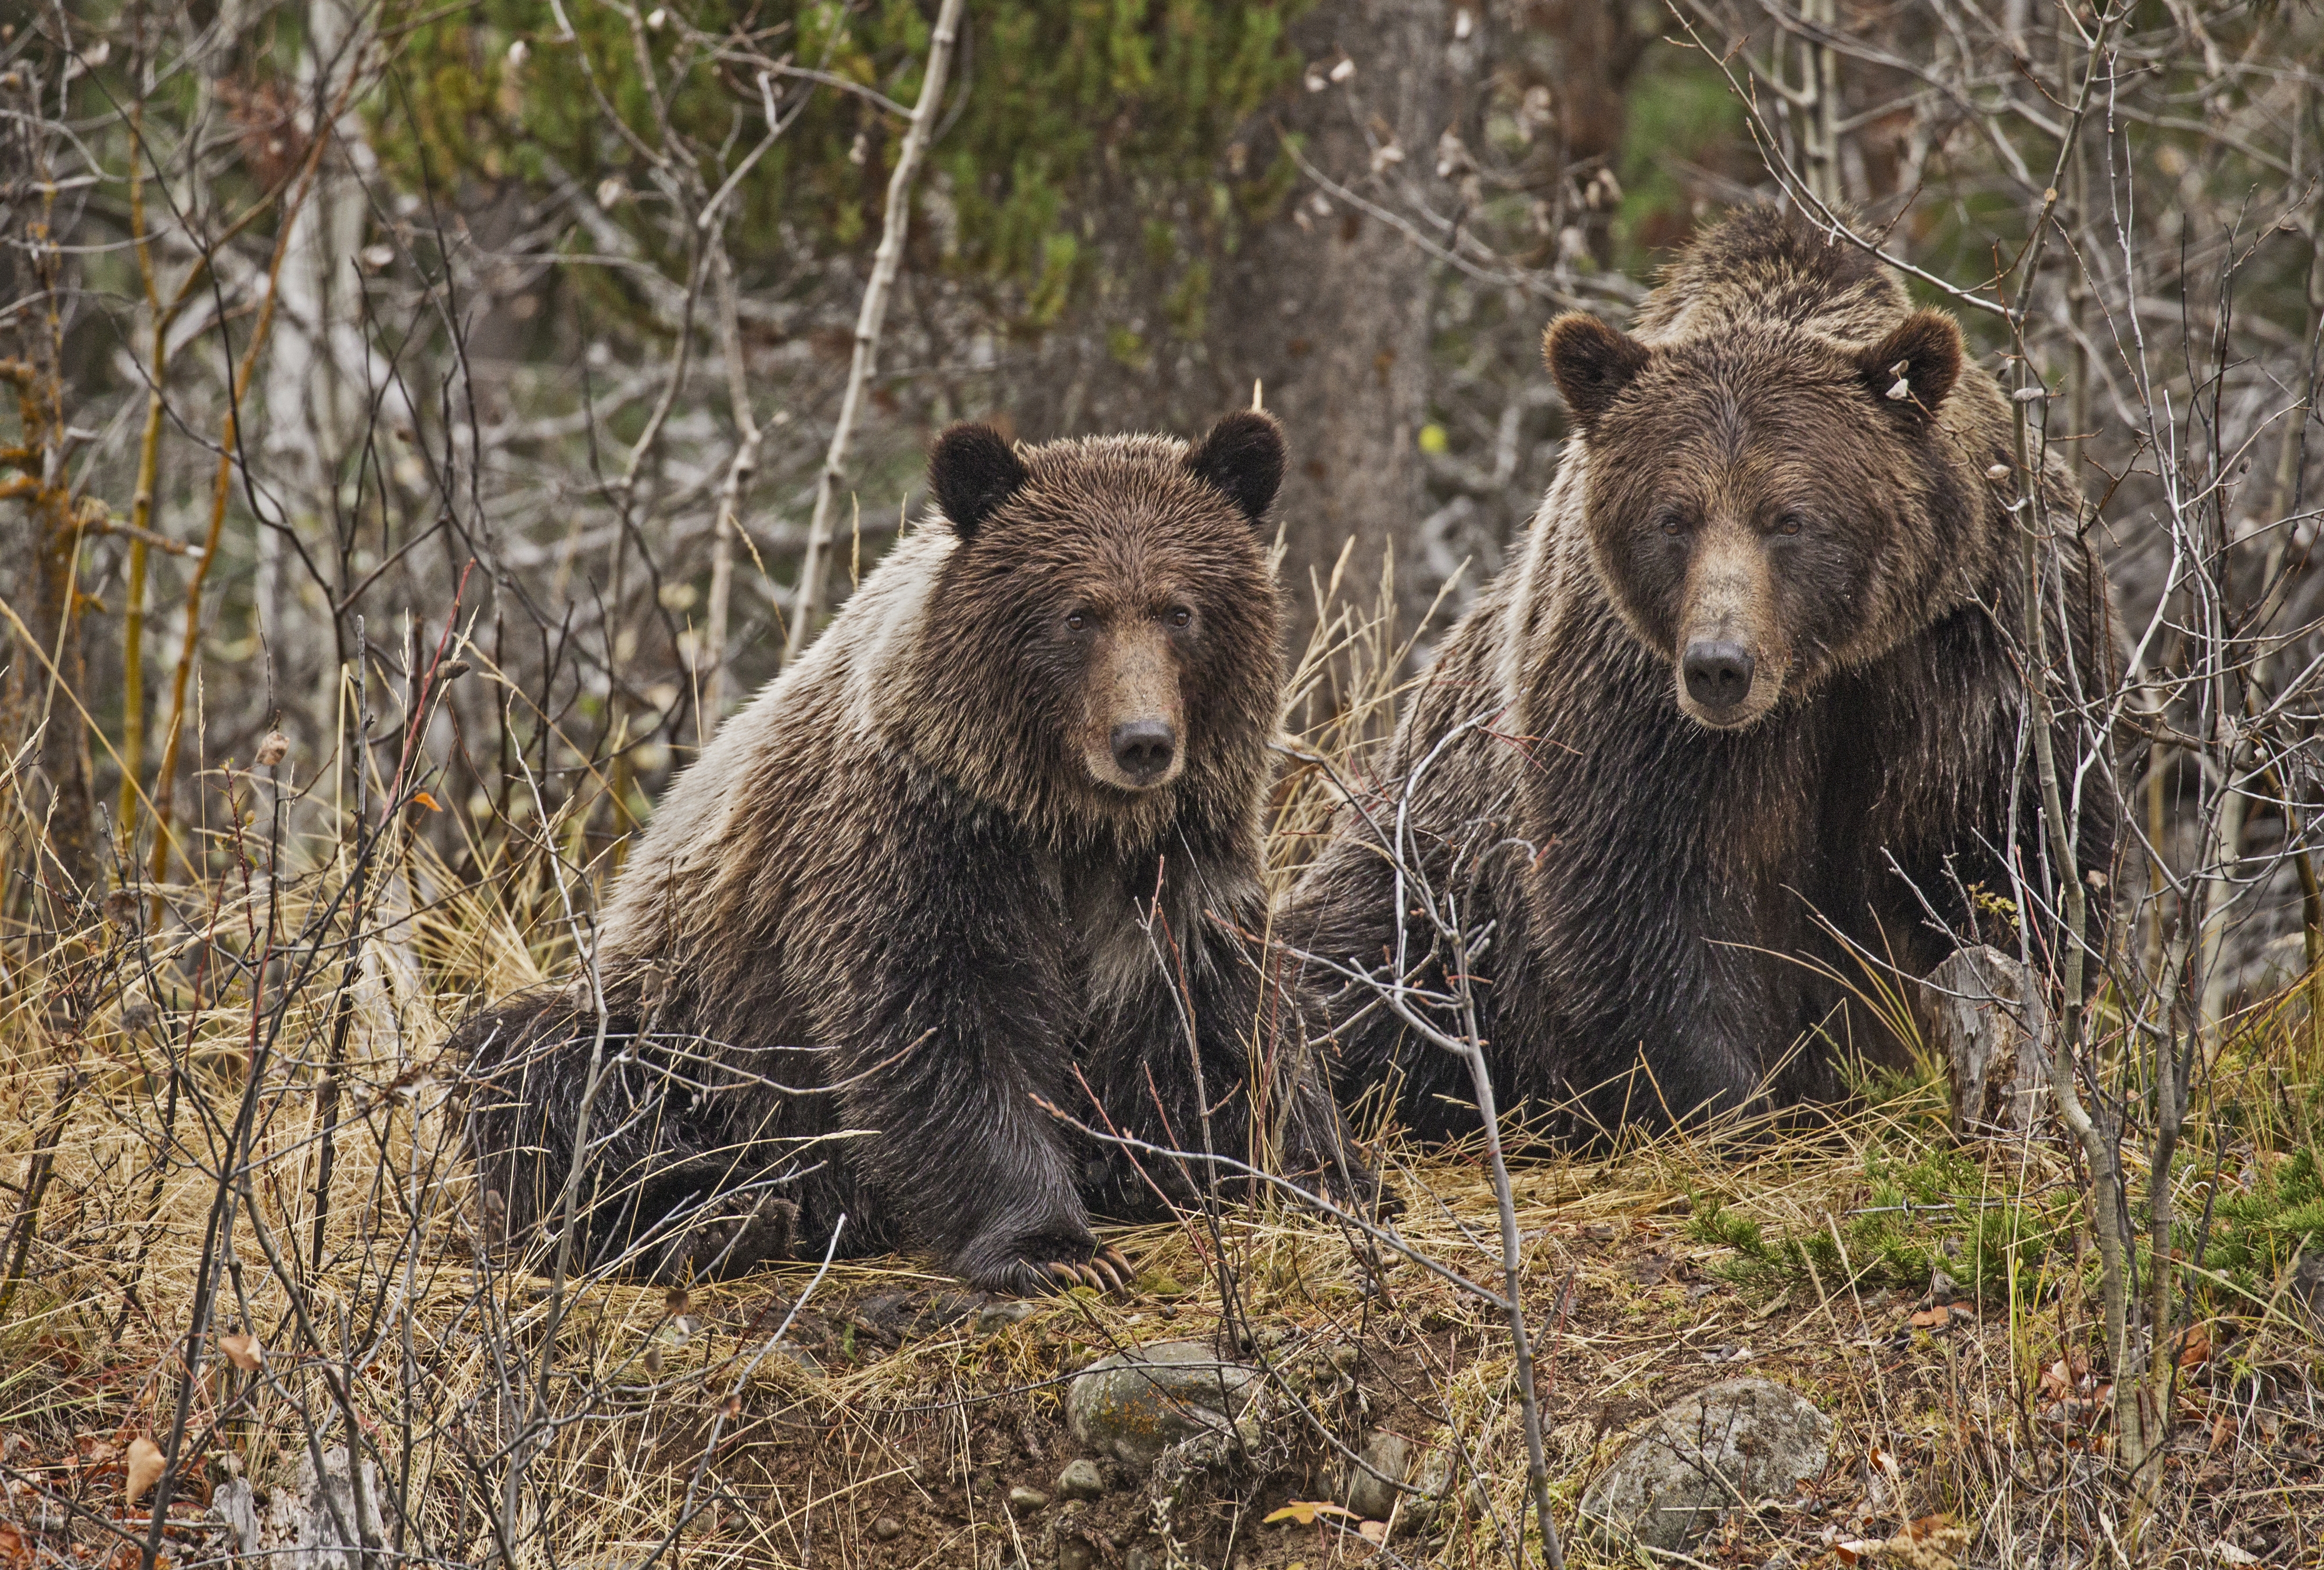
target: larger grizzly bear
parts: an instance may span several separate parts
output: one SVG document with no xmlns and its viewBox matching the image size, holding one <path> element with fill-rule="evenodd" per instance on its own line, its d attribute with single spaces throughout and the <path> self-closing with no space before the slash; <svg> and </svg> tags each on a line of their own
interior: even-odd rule
<svg viewBox="0 0 2324 1570">
<path fill-rule="evenodd" d="M 803 658 L 733 717 L 666 796 L 604 910 L 593 979 L 505 1006 L 462 1030 L 482 1085 L 471 1118 L 484 1179 L 517 1233 L 557 1223 L 571 1178 L 583 1259 L 672 1278 L 733 1273 L 782 1250 L 791 1221 L 816 1251 L 846 1216 L 842 1251 L 927 1250 L 978 1287 L 1019 1293 L 1125 1280 L 1127 1262 L 1096 1247 L 1090 1212 L 1141 1213 L 1190 1187 L 1178 1166 L 1078 1134 L 1043 1107 L 1165 1146 L 1332 1173 L 1338 1187 L 1369 1181 L 1341 1163 L 1337 1113 L 1302 1056 L 1298 1002 L 1267 973 L 1260 816 L 1280 692 L 1279 599 L 1259 526 L 1282 475 L 1282 439 L 1269 416 L 1230 414 L 1195 445 L 1131 436 L 1015 448 L 986 426 L 955 426 L 937 441 L 928 470 L 936 512 L 899 542 Z"/>
<path fill-rule="evenodd" d="M 1409 1125 L 1440 1136 L 1474 1123 L 1473 1091 L 1462 1063 L 1405 1029 L 1378 984 L 1400 962 L 1421 988 L 1403 1006 L 1443 1008 L 1452 992 L 1419 922 L 1397 944 L 1397 859 L 1406 910 L 1452 895 L 1480 955 L 1466 968 L 1500 1104 L 1528 1101 L 1552 1131 L 1568 1136 L 1835 1094 L 1843 1051 L 1894 1059 L 1899 1048 L 1855 996 L 1925 972 L 2014 889 L 2002 857 L 2020 857 L 2027 885 L 2054 900 L 2030 762 L 2021 765 L 2023 577 L 2011 406 L 1945 314 L 1914 309 L 1892 273 L 1798 217 L 1759 208 L 1734 215 L 1693 245 L 1640 307 L 1634 334 L 1576 313 L 1551 325 L 1545 356 L 1577 427 L 1523 554 L 1448 636 L 1395 736 L 1379 780 L 1341 815 L 1334 840 L 1303 879 L 1283 932 L 1326 975 L 1352 1086 L 1395 1083 Z M 2116 665 L 2104 577 L 2072 546 L 2045 556 L 2049 649 L 2072 656 L 2058 704 L 2107 690 Z M 2115 829 L 2107 789 L 2092 779 L 2080 791 L 2079 866 L 2106 868 Z M 2047 476 L 2053 519 L 2077 516 L 2066 480 Z M 2084 752 L 2061 729 L 2067 766 Z"/>
</svg>

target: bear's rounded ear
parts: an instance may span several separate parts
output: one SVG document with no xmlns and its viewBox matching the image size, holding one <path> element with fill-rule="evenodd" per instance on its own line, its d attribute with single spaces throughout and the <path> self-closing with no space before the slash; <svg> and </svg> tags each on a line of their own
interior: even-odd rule
<svg viewBox="0 0 2324 1570">
<path fill-rule="evenodd" d="M 1285 469 L 1286 451 L 1281 428 L 1273 416 L 1259 410 L 1245 410 L 1223 416 L 1185 456 L 1183 465 L 1191 474 L 1224 494 L 1255 523 L 1260 521 L 1277 493 Z"/>
<path fill-rule="evenodd" d="M 989 515 L 1026 484 L 1029 474 L 1009 441 L 989 424 L 962 423 L 946 428 L 932 448 L 928 466 L 928 481 L 939 506 L 955 535 L 964 542 L 973 538 Z"/>
<path fill-rule="evenodd" d="M 1563 400 L 1586 435 L 1620 392 L 1646 367 L 1651 352 L 1633 337 L 1586 312 L 1570 312 L 1555 319 L 1544 333 L 1543 356 Z"/>
<path fill-rule="evenodd" d="M 1934 309 L 1916 309 L 1879 343 L 1856 353 L 1857 371 L 1869 392 L 1885 405 L 1931 418 L 1955 384 L 1964 363 L 1965 348 L 1960 328 L 1952 317 Z"/>
</svg>

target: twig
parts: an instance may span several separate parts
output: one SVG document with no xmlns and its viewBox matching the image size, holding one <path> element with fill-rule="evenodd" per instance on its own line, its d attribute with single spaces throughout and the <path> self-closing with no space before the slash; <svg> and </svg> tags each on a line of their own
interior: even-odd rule
<svg viewBox="0 0 2324 1570">
<path fill-rule="evenodd" d="M 786 665 L 804 648 L 821 609 L 831 541 L 833 500 L 841 479 L 866 382 L 872 373 L 890 291 L 899 265 L 909 219 L 911 188 L 942 98 L 964 0 L 944 0 L 932 36 L 921 91 L 888 187 L 883 232 L 855 328 L 853 355 L 838 418 L 820 476 L 784 651 Z"/>
</svg>

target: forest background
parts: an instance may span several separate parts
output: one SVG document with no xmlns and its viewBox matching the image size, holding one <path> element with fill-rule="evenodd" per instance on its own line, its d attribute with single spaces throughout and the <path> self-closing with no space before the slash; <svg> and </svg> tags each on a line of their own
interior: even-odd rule
<svg viewBox="0 0 2324 1570">
<path fill-rule="evenodd" d="M 1295 627 L 1294 752 L 1360 769 L 1402 679 L 1512 550 L 1569 430 L 1536 346 L 1560 309 L 1624 315 L 1694 226 L 1743 200 L 1787 199 L 1900 263 L 2017 395 L 2032 457 L 2061 457 L 2090 504 L 2042 528 L 2105 560 L 2135 657 L 2072 774 L 2117 796 L 2134 842 L 2092 887 L 2120 907 L 2098 1021 L 2052 1059 L 2085 1098 L 2008 1157 L 1954 1150 L 1936 1075 L 1812 1159 L 1648 1145 L 1469 1192 L 1473 1166 L 1406 1168 L 1407 1184 L 1502 1205 L 1515 1316 L 1563 1331 L 1544 1362 L 1573 1387 L 1548 1414 L 1477 1302 L 1413 1316 L 1469 1346 L 1426 1418 L 1467 1434 L 1493 1507 L 1433 1516 L 1425 1555 L 1520 1555 L 1546 1453 L 1566 1511 L 1621 1403 L 1655 1386 L 1594 1341 L 1653 1295 L 1619 1251 L 1678 1247 L 1831 1316 L 1876 1286 L 1929 1313 L 1932 1275 L 2004 1295 L 1978 1364 L 1891 1408 L 1877 1357 L 1833 1367 L 1865 1418 L 1834 1520 L 1901 1538 L 1941 1506 L 1989 1560 L 2319 1551 L 2311 1301 L 2324 1301 L 2323 986 L 2316 368 L 2324 301 L 2324 12 L 2286 0 L 77 0 L 0 13 L 0 1417 L 39 1448 L 0 1454 L 11 1491 L 115 1488 L 139 1441 L 206 1501 L 269 1445 L 278 1470 L 355 1434 L 404 1467 L 387 1519 L 443 1557 L 540 1558 L 580 1538 L 808 1559 L 780 1510 L 669 1501 L 592 1446 L 703 1441 L 559 1335 L 567 1297 L 482 1276 L 443 1296 L 389 1285 L 475 1242 L 436 1048 L 450 1016 L 557 972 L 586 948 L 590 900 L 671 773 L 822 622 L 918 508 L 925 443 L 949 419 L 988 418 L 1028 439 L 1127 429 L 1189 435 L 1257 394 L 1286 422 L 1294 458 L 1277 512 Z M 1213 1222 L 1188 1257 L 1185 1315 L 1247 1313 L 1240 1271 L 1333 1240 Z M 332 1375 L 366 1344 L 467 1313 L 540 1371 L 408 1354 L 384 1386 Z M 1330 804 L 1312 762 L 1286 771 L 1274 854 L 1286 873 Z M 1028 1328 L 1006 1411 L 1047 1421 L 1039 1380 L 1090 1343 Z M 1785 1543 L 1839 1553 L 1826 1518 L 1729 1528 L 1735 1563 Z M 410 1468 L 491 1431 L 438 1494 Z M 1234 1544 L 1243 1501 L 1218 1501 L 1192 1540 Z M 658 1312 L 596 1283 L 593 1325 Z M 566 1433 L 567 1397 L 617 1412 L 586 1441 Z M 166 1501 L 130 1535 L 150 1565 L 172 1528 Z M 300 1360 L 278 1373 L 228 1344 L 260 1334 Z M 970 1510 L 975 1556 L 1009 1536 Z M 0 1565 L 36 1542 L 0 1521 Z"/>
</svg>

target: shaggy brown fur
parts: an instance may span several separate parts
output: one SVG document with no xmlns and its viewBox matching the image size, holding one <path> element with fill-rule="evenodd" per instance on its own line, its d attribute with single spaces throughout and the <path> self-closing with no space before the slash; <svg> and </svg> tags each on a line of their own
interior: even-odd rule
<svg viewBox="0 0 2324 1570">
<path fill-rule="evenodd" d="M 1969 891 L 2009 891 L 2004 853 L 2021 858 L 2029 886 L 2056 894 L 2019 756 L 2022 692 L 2012 660 L 2024 596 L 2010 483 L 1985 472 L 2013 462 L 2012 411 L 1991 375 L 1969 365 L 1950 318 L 1912 309 L 1898 282 L 1858 253 L 1771 208 L 1736 214 L 1699 241 L 1641 307 L 1635 336 L 1577 315 L 1552 325 L 1545 354 L 1579 429 L 1534 525 L 1526 555 L 1450 634 L 1396 735 L 1381 778 L 1301 883 L 1285 934 L 1320 962 L 1378 970 L 1396 950 L 1393 873 L 1379 836 L 1408 787 L 1418 874 L 1461 893 L 1466 923 L 1491 937 L 1476 974 L 1499 1099 L 1567 1108 L 1552 1124 L 1571 1132 L 1738 1110 L 1768 1088 L 1779 1103 L 1836 1093 L 1835 1048 L 1897 1054 L 1830 972 L 1862 984 L 1866 953 L 1922 974 L 1978 920 Z M 1393 1083 L 1416 1129 L 1447 1133 L 1474 1120 L 1465 1073 L 1408 1035 L 1344 969 L 1330 975 L 1350 1089 Z M 2115 670 L 2106 586 L 2083 551 L 2054 552 L 2049 636 L 2087 695 L 2105 691 Z M 2115 831 L 2107 792 L 2080 795 L 2080 865 L 2106 867 Z M 2045 476 L 2054 515 L 2077 515 L 2067 480 Z M 2035 924 L 2035 960 L 2054 960 L 2054 934 Z M 1414 928 L 1406 953 L 1416 964 L 1428 944 Z"/>
<path fill-rule="evenodd" d="M 733 718 L 669 794 L 607 901 L 598 951 L 603 1011 L 574 991 L 518 1002 L 463 1029 L 492 1085 L 473 1119 L 484 1169 L 520 1229 L 555 1216 L 594 1055 L 604 1065 L 583 1176 L 588 1258 L 629 1257 L 664 1275 L 733 1272 L 778 1247 L 793 1205 L 802 1241 L 818 1251 L 844 1214 L 844 1251 L 922 1247 L 980 1286 L 1024 1292 L 1117 1273 L 1095 1254 L 1089 1209 L 1135 1214 L 1190 1189 L 1181 1174 L 1073 1134 L 1037 1103 L 1160 1143 L 1313 1170 L 1339 1162 L 1337 1114 L 1303 1062 L 1297 1002 L 1266 975 L 1259 815 L 1280 692 L 1279 608 L 1259 526 L 1282 471 L 1281 437 L 1266 415 L 1226 418 L 1196 447 L 1154 438 L 1108 438 L 1015 449 L 986 427 L 955 427 L 937 443 L 929 471 L 940 513 L 903 539 L 802 660 Z"/>
</svg>

